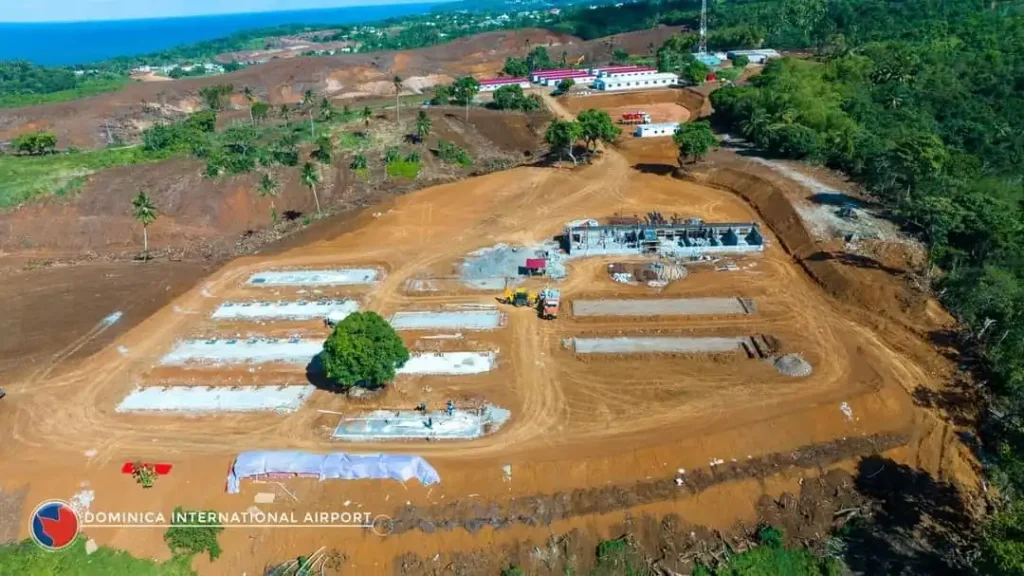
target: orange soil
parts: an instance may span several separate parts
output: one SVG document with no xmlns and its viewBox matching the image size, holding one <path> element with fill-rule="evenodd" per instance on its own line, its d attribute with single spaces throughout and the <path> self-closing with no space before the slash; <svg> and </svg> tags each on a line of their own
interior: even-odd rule
<svg viewBox="0 0 1024 576">
<path fill-rule="evenodd" d="M 755 299 L 760 313 L 743 317 L 695 318 L 539 320 L 530 309 L 507 310 L 507 325 L 493 332 L 467 335 L 465 349 L 500 349 L 498 370 L 466 378 L 400 378 L 384 398 L 360 404 L 320 391 L 305 408 L 292 415 L 237 415 L 195 418 L 118 415 L 112 409 L 131 388 L 155 380 L 187 377 L 209 383 L 237 378 L 263 382 L 289 376 L 301 381 L 303 370 L 280 366 L 257 370 L 170 370 L 155 366 L 177 338 L 241 329 L 211 324 L 208 314 L 225 299 L 278 297 L 274 290 L 249 288 L 242 283 L 253 271 L 285 267 L 385 266 L 388 276 L 364 295 L 366 308 L 383 313 L 460 303 L 493 303 L 493 294 L 434 295 L 408 293 L 405 282 L 428 271 L 449 270 L 468 252 L 497 243 L 532 243 L 556 235 L 568 220 L 658 211 L 719 221 L 775 220 L 770 207 L 723 190 L 631 168 L 648 160 L 673 157 L 670 144 L 646 143 L 606 151 L 594 163 L 575 170 L 541 167 L 522 168 L 426 189 L 364 211 L 342 234 L 269 256 L 255 255 L 234 261 L 104 349 L 57 378 L 30 377 L 10 385 L 0 421 L 2 488 L 29 486 L 28 508 L 44 498 L 68 498 L 86 482 L 96 493 L 93 510 L 173 509 L 174 505 L 242 511 L 251 506 L 255 492 L 275 491 L 279 502 L 264 510 L 366 510 L 393 515 L 407 502 L 419 506 L 550 493 L 669 476 L 678 468 L 705 468 L 712 459 L 739 460 L 848 437 L 886 433 L 904 435 L 909 443 L 891 454 L 947 478 L 972 482 L 971 460 L 947 424 L 913 405 L 909 391 L 942 378 L 941 361 L 920 351 L 920 337 L 899 323 L 872 324 L 845 300 L 830 295 L 799 265 L 801 255 L 789 239 L 795 229 L 764 230 L 769 246 L 763 255 L 743 259 L 754 267 L 730 273 L 702 273 L 672 284 L 660 296 L 734 295 Z M 203 575 L 260 571 L 266 564 L 326 546 L 345 551 L 355 574 L 386 574 L 397 554 L 465 550 L 582 528 L 605 534 L 623 515 L 580 516 L 543 527 L 515 526 L 505 530 L 409 532 L 384 539 L 356 530 L 227 530 L 221 538 L 226 554 L 215 563 L 195 562 Z M 296 502 L 275 485 L 244 483 L 241 495 L 223 493 L 225 471 L 239 450 L 274 449 L 383 451 L 422 454 L 440 471 L 442 484 L 427 489 L 415 483 L 283 480 Z M 499 433 L 466 443 L 385 442 L 362 446 L 332 442 L 325 437 L 338 416 L 315 411 L 358 412 L 374 406 L 409 407 L 425 398 L 434 405 L 449 398 L 485 399 L 510 409 L 513 417 Z M 781 339 L 783 352 L 801 352 L 815 370 L 802 380 L 782 376 L 767 364 L 737 356 L 723 359 L 680 356 L 579 358 L 563 347 L 562 340 L 577 334 L 620 334 L 654 330 L 677 334 L 766 333 Z M 751 516 L 754 498 L 791 488 L 802 471 L 789 471 L 765 486 L 739 483 L 644 507 L 650 513 L 682 512 L 705 524 L 722 527 Z M 576 298 L 638 295 L 647 289 L 614 284 L 603 273 L 610 259 L 573 260 L 561 290 L 566 305 Z M 88 533 L 99 541 L 140 554 L 167 557 L 160 530 L 105 529 Z M 116 470 L 123 460 L 173 461 L 176 470 L 145 492 Z M 317 334 L 319 327 L 308 324 L 251 326 L 253 332 L 297 330 Z M 512 465 L 513 481 L 502 481 L 502 465 Z M 838 406 L 847 402 L 855 417 L 846 419 Z"/>
</svg>

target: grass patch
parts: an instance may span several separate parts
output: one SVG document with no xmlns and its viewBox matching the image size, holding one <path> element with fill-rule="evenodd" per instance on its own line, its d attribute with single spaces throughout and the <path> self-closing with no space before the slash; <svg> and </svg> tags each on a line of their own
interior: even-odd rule
<svg viewBox="0 0 1024 576">
<path fill-rule="evenodd" d="M 735 81 L 743 72 L 743 68 L 723 68 L 715 72 L 715 73 L 719 79 L 731 81 Z"/>
<path fill-rule="evenodd" d="M 131 165 L 158 161 L 171 157 L 171 153 L 148 152 L 139 147 L 120 147 L 73 153 L 66 153 L 32 157 L 0 156 L 0 209 L 10 208 L 40 196 L 53 194 L 64 196 L 77 191 L 85 182 L 88 175 L 103 169 L 115 166 Z"/>
<path fill-rule="evenodd" d="M 421 167 L 421 163 L 417 161 L 397 160 L 387 163 L 386 170 L 389 177 L 405 178 L 412 180 L 416 178 Z"/>
<path fill-rule="evenodd" d="M 85 98 L 109 92 L 120 90 L 131 81 L 126 77 L 102 78 L 85 80 L 76 88 L 43 94 L 12 94 L 0 95 L 0 108 L 12 108 L 42 104 L 63 102 Z"/>
<path fill-rule="evenodd" d="M 190 567 L 191 557 L 176 557 L 163 563 L 151 560 L 135 558 L 127 552 L 102 546 L 91 555 L 87 555 L 85 549 L 86 538 L 79 537 L 71 546 L 63 550 L 55 552 L 45 551 L 29 539 L 19 543 L 0 546 L 0 574 L 13 575 L 108 576 L 195 576 Z"/>
<path fill-rule="evenodd" d="M 363 180 L 370 181 L 370 173 L 368 168 L 358 168 L 351 171 Z"/>
<path fill-rule="evenodd" d="M 338 134 L 337 145 L 340 149 L 353 150 L 366 149 L 369 145 L 369 141 L 368 137 L 361 133 L 349 132 L 345 131 Z"/>
</svg>

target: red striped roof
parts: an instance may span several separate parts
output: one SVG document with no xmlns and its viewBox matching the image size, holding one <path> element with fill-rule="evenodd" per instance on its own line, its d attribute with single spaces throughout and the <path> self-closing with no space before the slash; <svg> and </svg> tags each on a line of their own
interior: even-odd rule
<svg viewBox="0 0 1024 576">
<path fill-rule="evenodd" d="M 574 72 L 579 71 L 579 69 L 568 68 L 564 69 L 555 69 L 535 70 L 532 74 L 539 75 L 554 74 L 566 72 Z"/>
<path fill-rule="evenodd" d="M 539 79 L 552 79 L 565 78 L 578 77 L 595 76 L 592 73 L 583 71 L 583 72 L 564 73 L 539 76 Z"/>
<path fill-rule="evenodd" d="M 518 77 L 514 78 L 501 77 L 497 78 L 480 79 L 479 82 L 482 85 L 505 84 L 516 84 L 525 82 L 529 83 L 529 79 L 525 78 Z"/>
</svg>

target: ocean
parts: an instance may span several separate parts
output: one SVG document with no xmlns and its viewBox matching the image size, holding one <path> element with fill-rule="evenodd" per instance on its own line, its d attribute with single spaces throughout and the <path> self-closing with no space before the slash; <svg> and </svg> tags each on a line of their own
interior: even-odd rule
<svg viewBox="0 0 1024 576">
<path fill-rule="evenodd" d="M 0 23 L 0 60 L 26 60 L 43 65 L 64 65 L 85 64 L 115 57 L 147 54 L 178 46 L 225 37 L 240 31 L 289 24 L 346 24 L 377 21 L 399 16 L 427 13 L 442 2 L 411 4 L 380 5 L 342 8 L 136 20 L 50 23 Z"/>
</svg>

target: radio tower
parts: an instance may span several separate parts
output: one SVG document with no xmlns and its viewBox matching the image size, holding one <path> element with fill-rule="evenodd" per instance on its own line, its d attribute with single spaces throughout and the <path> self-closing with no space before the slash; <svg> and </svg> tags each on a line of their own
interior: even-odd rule
<svg viewBox="0 0 1024 576">
<path fill-rule="evenodd" d="M 703 56 L 707 54 L 707 0 L 702 0 L 702 4 L 700 25 L 699 36 L 698 55 Z"/>
</svg>

